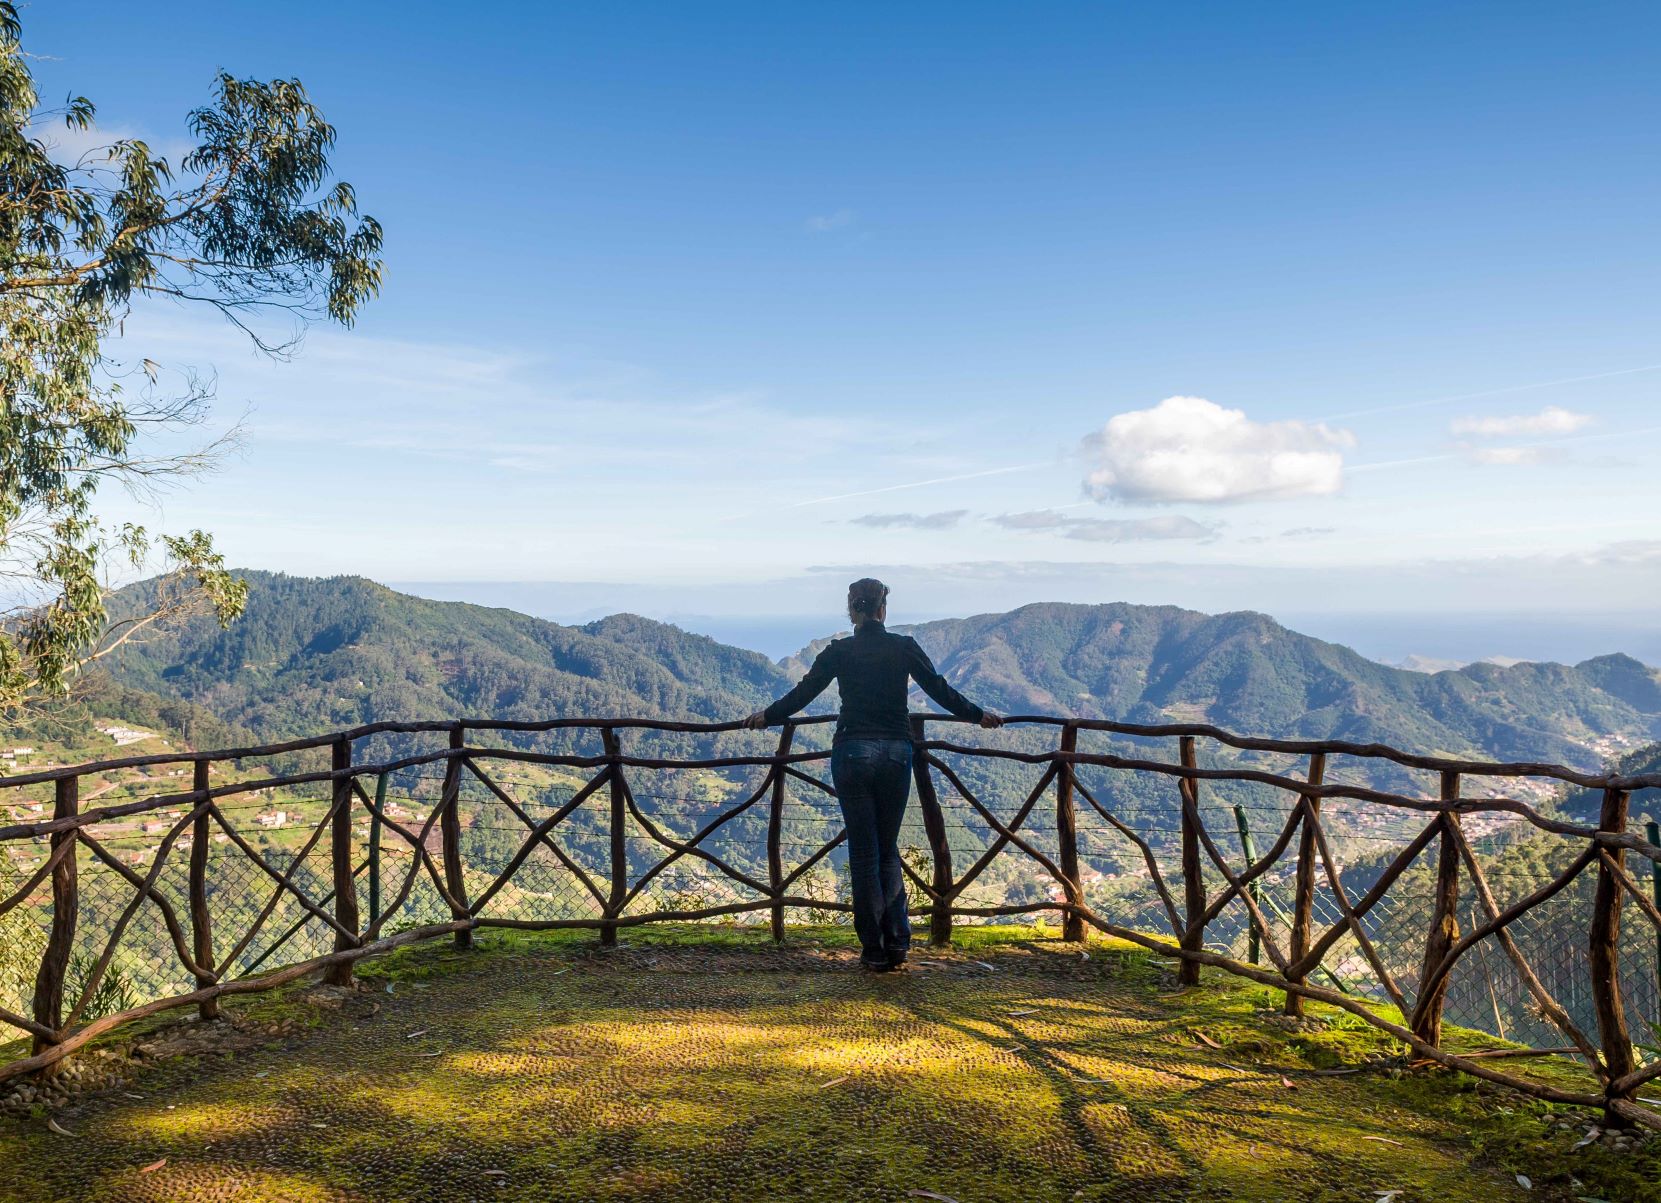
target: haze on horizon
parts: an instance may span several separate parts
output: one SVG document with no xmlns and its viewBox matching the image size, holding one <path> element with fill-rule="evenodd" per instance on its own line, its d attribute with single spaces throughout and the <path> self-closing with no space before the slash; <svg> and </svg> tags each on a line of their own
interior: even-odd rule
<svg viewBox="0 0 1661 1203">
<path fill-rule="evenodd" d="M 621 609 L 756 627 L 835 610 L 850 576 L 884 574 L 915 618 L 1000 610 L 1035 600 L 1163 602 L 1203 610 L 1257 609 L 1373 654 L 1577 656 L 1580 645 L 1660 660 L 1661 518 L 1652 481 L 1661 439 L 1657 201 L 1661 84 L 1651 62 L 1661 11 L 1633 3 L 1538 11 L 1509 5 L 1145 9 L 852 4 L 828 10 L 761 5 L 491 6 L 456 22 L 452 7 L 289 4 L 281 24 L 257 10 L 181 1 L 171 21 L 104 1 L 29 13 L 44 96 L 95 91 L 106 135 L 140 135 L 169 154 L 214 70 L 301 78 L 341 133 L 335 162 L 387 229 L 388 287 L 354 332 L 315 331 L 292 363 L 260 360 L 236 331 L 159 306 L 133 313 L 119 353 L 216 371 L 221 424 L 244 423 L 244 451 L 218 474 L 115 517 L 213 530 L 230 563 L 308 575 L 347 573 L 566 618 Z"/>
</svg>

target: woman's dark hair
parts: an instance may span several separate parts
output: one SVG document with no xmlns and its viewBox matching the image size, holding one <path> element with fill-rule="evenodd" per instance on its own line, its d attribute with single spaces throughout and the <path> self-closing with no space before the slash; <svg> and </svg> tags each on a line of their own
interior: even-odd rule
<svg viewBox="0 0 1661 1203">
<path fill-rule="evenodd" d="M 873 616 L 881 609 L 889 593 L 888 587 L 879 580 L 872 578 L 864 578 L 849 584 L 847 604 L 850 618 L 857 621 Z"/>
</svg>

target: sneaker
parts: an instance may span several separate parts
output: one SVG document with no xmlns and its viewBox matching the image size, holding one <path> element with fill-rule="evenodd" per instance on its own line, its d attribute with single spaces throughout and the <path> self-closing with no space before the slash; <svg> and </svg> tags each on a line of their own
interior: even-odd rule
<svg viewBox="0 0 1661 1203">
<path fill-rule="evenodd" d="M 898 970 L 906 965 L 908 958 L 908 952 L 904 950 L 888 952 L 888 965 L 891 970 Z"/>
<path fill-rule="evenodd" d="M 885 973 L 890 971 L 893 967 L 888 960 L 874 961 L 862 956 L 859 963 L 861 970 L 872 973 Z"/>
</svg>

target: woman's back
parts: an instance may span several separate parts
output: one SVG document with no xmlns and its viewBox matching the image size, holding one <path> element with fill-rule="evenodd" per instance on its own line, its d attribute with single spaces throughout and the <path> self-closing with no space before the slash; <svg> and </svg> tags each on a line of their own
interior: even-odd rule
<svg viewBox="0 0 1661 1203">
<path fill-rule="evenodd" d="M 993 729 L 1003 720 L 969 701 L 946 682 L 914 639 L 885 629 L 887 586 L 868 578 L 850 584 L 848 608 L 854 635 L 836 640 L 821 651 L 802 680 L 777 702 L 743 720 L 750 730 L 782 722 L 821 693 L 835 679 L 841 688 L 841 710 L 830 763 L 836 796 L 844 817 L 855 927 L 862 945 L 861 966 L 882 973 L 905 964 L 910 937 L 903 867 L 896 843 L 909 794 L 913 758 L 907 702 L 909 681 L 915 680 L 930 698 L 950 712 Z"/>
<path fill-rule="evenodd" d="M 986 713 L 948 684 L 913 638 L 888 631 L 878 618 L 865 618 L 851 636 L 835 640 L 820 653 L 801 683 L 763 712 L 767 724 L 778 723 L 815 698 L 834 679 L 840 688 L 841 710 L 835 738 L 837 742 L 853 739 L 910 739 L 907 700 L 910 680 L 915 680 L 930 698 L 953 714 L 979 723 Z"/>
</svg>

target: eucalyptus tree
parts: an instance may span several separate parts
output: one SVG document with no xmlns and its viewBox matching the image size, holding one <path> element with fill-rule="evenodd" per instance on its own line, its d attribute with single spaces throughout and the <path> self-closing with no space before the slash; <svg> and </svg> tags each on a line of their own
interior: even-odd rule
<svg viewBox="0 0 1661 1203">
<path fill-rule="evenodd" d="M 243 609 L 247 586 L 228 571 L 207 533 L 152 534 L 139 526 L 99 519 L 99 487 L 115 482 L 140 490 L 201 470 L 216 458 L 218 442 L 185 455 L 158 451 L 159 433 L 203 419 L 212 385 L 185 369 L 170 372 L 151 359 L 123 354 L 123 325 L 136 301 L 153 298 L 220 313 L 264 352 L 279 357 L 291 352 L 305 326 L 323 320 L 348 326 L 382 284 L 381 227 L 358 210 L 351 185 L 333 179 L 330 162 L 336 134 L 297 80 L 255 81 L 219 73 L 208 102 L 187 115 L 192 148 L 172 164 L 139 138 L 118 138 L 70 158 L 52 136 L 78 143 L 97 141 L 94 104 L 79 95 L 54 108 L 41 105 L 15 4 L 0 0 L 0 715 L 64 693 L 83 667 L 155 625 L 206 610 L 229 624 Z M 124 559 L 136 566 L 160 563 L 162 573 L 142 602 L 112 615 L 107 586 L 110 568 Z"/>
</svg>

